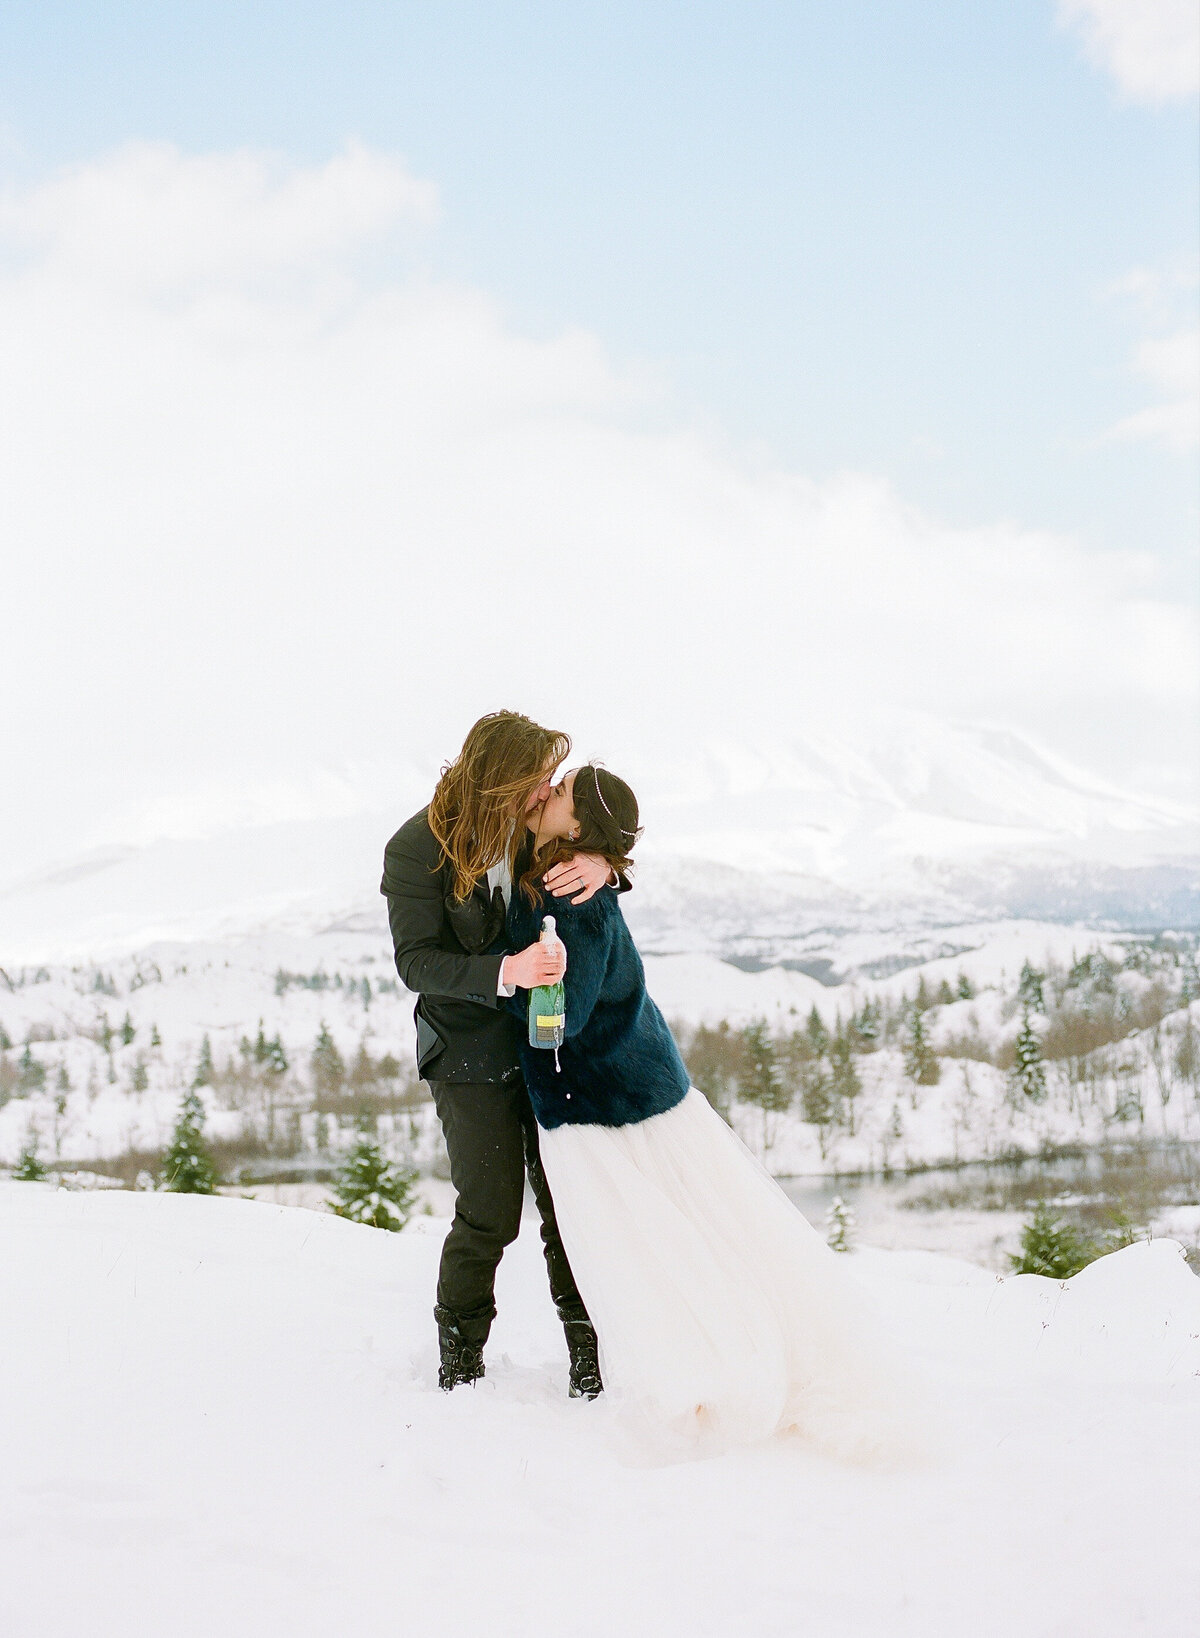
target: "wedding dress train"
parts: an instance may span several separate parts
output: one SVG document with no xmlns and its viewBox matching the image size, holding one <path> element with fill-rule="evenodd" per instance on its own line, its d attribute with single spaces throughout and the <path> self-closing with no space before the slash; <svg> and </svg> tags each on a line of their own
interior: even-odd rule
<svg viewBox="0 0 1200 1638">
<path fill-rule="evenodd" d="M 563 1124 L 540 1133 L 540 1147 L 564 1245 L 598 1335 L 606 1392 L 620 1404 L 624 1423 L 663 1454 L 702 1453 L 790 1432 L 834 1457 L 884 1466 L 932 1451 L 931 1411 L 897 1351 L 889 1345 L 870 1298 L 842 1255 L 834 1253 L 700 1092 L 693 1087 L 673 1109 L 627 1125 Z"/>
</svg>

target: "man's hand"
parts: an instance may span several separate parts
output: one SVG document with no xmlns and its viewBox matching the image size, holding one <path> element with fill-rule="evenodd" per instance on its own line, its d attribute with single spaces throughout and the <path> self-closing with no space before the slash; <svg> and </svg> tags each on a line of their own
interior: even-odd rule
<svg viewBox="0 0 1200 1638">
<path fill-rule="evenodd" d="M 540 940 L 517 954 L 507 956 L 501 966 L 500 981 L 506 985 L 515 985 L 526 990 L 556 983 L 562 978 L 566 967 L 566 949 L 560 939 Z"/>
<path fill-rule="evenodd" d="M 610 884 L 614 873 L 604 856 L 588 853 L 576 853 L 572 858 L 557 865 L 544 876 L 543 881 L 551 893 L 557 897 L 570 896 L 572 904 L 580 904 L 587 901 L 604 886 Z"/>
</svg>

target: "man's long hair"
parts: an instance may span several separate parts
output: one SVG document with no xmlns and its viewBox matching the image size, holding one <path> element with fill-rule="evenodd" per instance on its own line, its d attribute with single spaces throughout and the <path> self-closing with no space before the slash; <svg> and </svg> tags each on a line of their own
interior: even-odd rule
<svg viewBox="0 0 1200 1638">
<path fill-rule="evenodd" d="M 457 758 L 444 766 L 427 813 L 430 827 L 454 873 L 454 898 L 464 902 L 485 872 L 507 854 L 511 870 L 524 833 L 523 806 L 532 792 L 570 754 L 571 742 L 567 734 L 543 728 L 522 714 L 501 710 L 481 718 L 472 726 Z"/>
</svg>

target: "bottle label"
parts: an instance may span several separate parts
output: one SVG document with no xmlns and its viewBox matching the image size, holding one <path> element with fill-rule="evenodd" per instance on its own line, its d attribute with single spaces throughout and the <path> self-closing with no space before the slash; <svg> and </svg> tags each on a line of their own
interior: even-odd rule
<svg viewBox="0 0 1200 1638">
<path fill-rule="evenodd" d="M 565 1022 L 565 1014 L 555 1015 L 535 1015 L 536 1028 L 544 1030 L 562 1028 Z"/>
</svg>

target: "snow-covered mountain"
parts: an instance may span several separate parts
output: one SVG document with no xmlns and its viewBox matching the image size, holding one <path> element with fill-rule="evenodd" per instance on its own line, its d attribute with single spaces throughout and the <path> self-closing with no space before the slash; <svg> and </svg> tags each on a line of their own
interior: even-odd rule
<svg viewBox="0 0 1200 1638">
<path fill-rule="evenodd" d="M 1015 917 L 1128 927 L 1200 927 L 1200 817 L 1181 805 L 1123 792 L 1050 754 L 1012 731 L 906 715 L 856 729 L 853 735 L 808 734 L 778 745 L 715 744 L 622 767 L 640 793 L 645 827 L 637 891 L 626 904 L 639 939 L 648 951 L 706 951 L 749 963 L 790 961 L 821 975 L 845 967 L 844 940 L 883 942 L 879 960 L 949 924 Z M 63 959 L 138 947 L 163 938 L 225 938 L 272 929 L 309 932 L 332 925 L 365 930 L 382 924 L 377 887 L 384 841 L 429 793 L 409 771 L 387 807 L 263 824 L 208 825 L 200 836 L 94 849 L 0 890 L 0 962 Z"/>
</svg>

